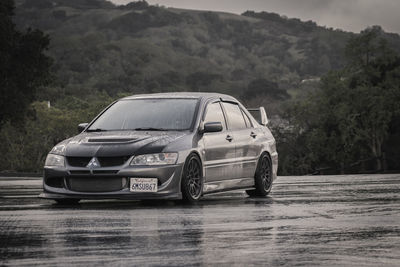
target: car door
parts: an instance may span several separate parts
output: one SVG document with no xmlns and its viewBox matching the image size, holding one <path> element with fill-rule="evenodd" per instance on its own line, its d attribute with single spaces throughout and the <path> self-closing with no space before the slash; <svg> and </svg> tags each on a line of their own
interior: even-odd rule
<svg viewBox="0 0 400 267">
<path fill-rule="evenodd" d="M 258 162 L 258 158 L 261 153 L 262 147 L 262 143 L 260 142 L 261 134 L 258 129 L 255 128 L 249 117 L 244 110 L 245 109 L 240 108 L 246 123 L 246 129 L 241 130 L 240 140 L 237 140 L 236 145 L 236 157 L 242 161 L 242 177 L 247 178 L 254 177 L 256 167 Z"/>
<path fill-rule="evenodd" d="M 245 140 L 243 130 L 247 129 L 246 128 L 246 124 L 242 114 L 238 105 L 238 104 L 231 102 L 221 102 L 226 115 L 228 125 L 228 129 L 229 129 L 232 137 L 235 144 L 235 160 L 232 164 L 231 167 L 234 171 L 233 179 L 241 178 L 243 174 L 242 155 L 247 152 L 242 150 L 246 149 L 243 147 L 244 138 Z"/>
<path fill-rule="evenodd" d="M 231 167 L 231 165 L 235 160 L 235 144 L 231 137 L 231 133 L 227 128 L 226 120 L 219 101 L 215 101 L 208 104 L 206 107 L 203 123 L 212 122 L 221 122 L 223 129 L 221 132 L 208 133 L 204 133 L 203 137 L 204 147 L 204 156 L 205 182 L 214 182 L 229 179 L 234 175 L 234 171 Z"/>
<path fill-rule="evenodd" d="M 235 170 L 235 178 L 249 178 L 254 176 L 254 172 L 257 158 L 261 146 L 256 142 L 257 134 L 249 118 L 237 103 L 229 102 L 223 102 L 223 106 L 226 113 L 228 123 L 228 127 L 232 132 L 232 136 L 235 142 L 235 158 L 236 158 L 234 166 L 232 166 Z"/>
</svg>

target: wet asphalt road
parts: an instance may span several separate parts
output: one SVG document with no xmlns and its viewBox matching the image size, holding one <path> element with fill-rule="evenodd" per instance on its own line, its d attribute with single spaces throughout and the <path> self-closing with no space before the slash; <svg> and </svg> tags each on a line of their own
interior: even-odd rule
<svg viewBox="0 0 400 267">
<path fill-rule="evenodd" d="M 0 265 L 37 265 L 41 266 L 70 265 L 90 266 L 113 265 L 117 266 L 136 265 L 184 265 L 230 265 L 331 266 L 400 266 L 400 174 L 387 175 L 278 177 L 270 196 L 266 198 L 248 198 L 243 191 L 209 196 L 193 207 L 184 206 L 173 202 L 85 201 L 80 205 L 73 207 L 53 205 L 51 201 L 36 199 L 40 191 L 41 181 L 36 178 L 14 178 L 0 177 Z"/>
</svg>

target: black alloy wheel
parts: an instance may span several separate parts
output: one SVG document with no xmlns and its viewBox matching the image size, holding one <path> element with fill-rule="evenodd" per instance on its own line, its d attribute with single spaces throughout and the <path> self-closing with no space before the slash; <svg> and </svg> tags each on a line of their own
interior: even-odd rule
<svg viewBox="0 0 400 267">
<path fill-rule="evenodd" d="M 182 195 L 184 202 L 190 203 L 194 203 L 198 201 L 202 194 L 203 188 L 202 169 L 201 165 L 200 160 L 197 155 L 191 154 L 186 161 L 183 172 L 181 187 Z"/>
<path fill-rule="evenodd" d="M 247 190 L 246 193 L 250 196 L 266 196 L 271 190 L 273 181 L 272 170 L 271 161 L 268 155 L 269 154 L 264 153 L 260 158 L 258 163 L 257 168 L 255 175 L 255 189 L 253 190 Z"/>
</svg>

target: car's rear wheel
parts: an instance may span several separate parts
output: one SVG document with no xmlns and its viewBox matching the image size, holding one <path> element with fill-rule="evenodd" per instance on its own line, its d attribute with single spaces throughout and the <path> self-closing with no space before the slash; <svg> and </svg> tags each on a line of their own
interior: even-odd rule
<svg viewBox="0 0 400 267">
<path fill-rule="evenodd" d="M 55 200 L 58 205 L 77 205 L 79 203 L 80 199 L 59 199 Z"/>
<path fill-rule="evenodd" d="M 182 197 L 184 202 L 189 203 L 194 203 L 198 201 L 202 195 L 203 187 L 202 169 L 200 160 L 198 156 L 192 153 L 187 159 L 185 163 L 182 177 L 181 186 Z"/>
<path fill-rule="evenodd" d="M 247 190 L 246 193 L 250 196 L 266 196 L 271 191 L 273 179 L 272 176 L 272 169 L 270 157 L 269 158 L 268 154 L 264 153 L 259 159 L 255 175 L 255 189 L 253 190 Z"/>
</svg>

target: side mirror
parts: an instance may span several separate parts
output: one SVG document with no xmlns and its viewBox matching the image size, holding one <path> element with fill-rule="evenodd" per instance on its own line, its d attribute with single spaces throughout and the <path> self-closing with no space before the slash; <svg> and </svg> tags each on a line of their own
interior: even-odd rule
<svg viewBox="0 0 400 267">
<path fill-rule="evenodd" d="M 205 133 L 210 132 L 221 132 L 223 129 L 221 122 L 208 122 L 204 124 L 204 128 L 203 132 Z"/>
<path fill-rule="evenodd" d="M 83 131 L 88 125 L 88 123 L 81 123 L 77 126 L 79 127 L 77 128 L 79 133 Z"/>
</svg>

